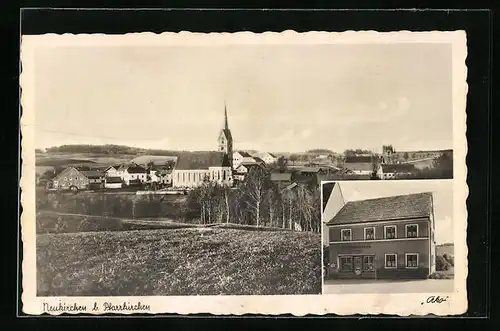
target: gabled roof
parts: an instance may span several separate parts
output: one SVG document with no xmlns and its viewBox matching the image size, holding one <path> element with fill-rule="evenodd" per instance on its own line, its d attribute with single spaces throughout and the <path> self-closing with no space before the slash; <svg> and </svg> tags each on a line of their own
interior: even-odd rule
<svg viewBox="0 0 500 331">
<path fill-rule="evenodd" d="M 133 173 L 146 173 L 147 171 L 144 167 L 136 165 L 131 165 L 125 169 L 128 173 L 132 174 Z"/>
<path fill-rule="evenodd" d="M 252 157 L 248 152 L 242 151 L 238 151 L 234 153 L 238 153 L 243 157 Z"/>
<path fill-rule="evenodd" d="M 99 171 L 95 171 L 89 170 L 91 171 L 80 171 L 85 177 L 90 178 L 99 178 L 104 176 L 105 175 L 101 172 Z"/>
<path fill-rule="evenodd" d="M 265 163 L 264 160 L 263 160 L 259 157 L 253 157 L 254 160 L 259 163 Z"/>
<path fill-rule="evenodd" d="M 276 158 L 276 156 L 275 155 L 271 153 L 266 153 L 269 155 L 274 158 Z"/>
<path fill-rule="evenodd" d="M 350 170 L 359 171 L 369 171 L 373 170 L 373 164 L 371 163 L 351 163 L 347 164 L 347 162 L 344 166 L 348 169 Z"/>
<path fill-rule="evenodd" d="M 292 174 L 290 173 L 271 173 L 271 181 L 291 181 L 291 178 Z"/>
<path fill-rule="evenodd" d="M 372 199 L 365 200 L 351 201 L 347 202 L 341 210 L 327 223 L 328 225 L 341 224 L 352 224 L 364 222 L 398 219 L 428 217 L 432 214 L 432 192 L 421 193 L 395 196 Z"/>
<path fill-rule="evenodd" d="M 230 167 L 230 163 L 227 154 L 220 152 L 205 152 L 207 153 L 193 155 L 189 153 L 181 153 L 178 157 L 177 163 L 174 170 L 184 170 L 207 169 L 210 167 Z"/>
</svg>

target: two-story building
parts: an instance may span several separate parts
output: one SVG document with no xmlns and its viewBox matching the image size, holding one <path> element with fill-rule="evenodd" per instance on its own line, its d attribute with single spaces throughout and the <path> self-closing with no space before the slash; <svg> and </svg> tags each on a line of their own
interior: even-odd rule
<svg viewBox="0 0 500 331">
<path fill-rule="evenodd" d="M 435 252 L 433 198 L 432 193 L 421 193 L 347 202 L 327 223 L 329 234 L 329 264 L 328 275 L 333 278 L 409 279 L 424 278 L 435 271 Z"/>
</svg>

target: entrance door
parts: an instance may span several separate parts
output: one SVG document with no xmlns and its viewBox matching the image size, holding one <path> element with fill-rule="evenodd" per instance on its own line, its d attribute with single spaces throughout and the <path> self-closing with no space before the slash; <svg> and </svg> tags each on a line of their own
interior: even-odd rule
<svg viewBox="0 0 500 331">
<path fill-rule="evenodd" d="M 356 275 L 360 275 L 362 272 L 362 256 L 355 256 L 354 259 L 353 263 L 354 267 L 354 272 Z"/>
</svg>

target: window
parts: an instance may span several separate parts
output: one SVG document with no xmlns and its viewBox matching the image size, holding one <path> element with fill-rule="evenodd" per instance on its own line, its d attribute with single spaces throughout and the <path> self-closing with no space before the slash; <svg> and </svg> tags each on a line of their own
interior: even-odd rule
<svg viewBox="0 0 500 331">
<path fill-rule="evenodd" d="M 364 231 L 364 239 L 367 240 L 374 240 L 375 238 L 375 228 L 373 227 L 369 227 L 371 228 L 365 228 Z"/>
<path fill-rule="evenodd" d="M 351 229 L 342 229 L 341 232 L 341 241 L 350 241 L 352 238 L 351 233 Z"/>
<path fill-rule="evenodd" d="M 395 239 L 396 237 L 396 226 L 386 226 L 384 227 L 385 231 L 385 239 Z"/>
<path fill-rule="evenodd" d="M 406 230 L 406 237 L 409 238 L 417 238 L 418 236 L 418 225 L 416 224 L 410 224 L 405 226 Z"/>
<path fill-rule="evenodd" d="M 406 267 L 409 268 L 418 268 L 418 254 L 416 253 L 407 253 L 406 256 Z"/>
<path fill-rule="evenodd" d="M 339 257 L 339 270 L 345 272 L 350 272 L 353 270 L 352 257 L 348 256 L 350 257 Z"/>
<path fill-rule="evenodd" d="M 386 254 L 385 257 L 385 268 L 397 268 L 397 255 L 395 254 Z"/>
<path fill-rule="evenodd" d="M 364 256 L 363 261 L 363 269 L 366 271 L 373 271 L 374 269 L 374 256 Z"/>
</svg>

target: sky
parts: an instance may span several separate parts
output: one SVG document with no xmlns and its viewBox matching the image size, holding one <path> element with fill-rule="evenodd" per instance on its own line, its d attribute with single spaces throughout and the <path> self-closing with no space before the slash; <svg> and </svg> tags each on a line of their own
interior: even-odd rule
<svg viewBox="0 0 500 331">
<path fill-rule="evenodd" d="M 450 243 L 454 243 L 453 236 L 453 184 L 452 180 L 425 180 L 421 181 L 357 181 L 341 182 L 340 186 L 345 202 L 407 194 L 427 192 L 432 192 L 433 196 L 435 225 L 436 229 L 435 236 L 437 244 Z"/>
<path fill-rule="evenodd" d="M 66 144 L 116 144 L 147 148 L 181 150 L 216 150 L 218 133 L 223 125 L 224 103 L 227 108 L 235 149 L 251 149 L 273 152 L 299 152 L 316 148 L 326 148 L 337 152 L 359 148 L 380 152 L 382 144 L 391 144 L 398 150 L 426 150 L 452 148 L 452 91 L 451 46 L 447 44 L 319 44 L 315 45 L 245 45 L 171 46 L 44 47 L 36 50 L 35 65 L 35 129 L 37 149 Z"/>
</svg>

